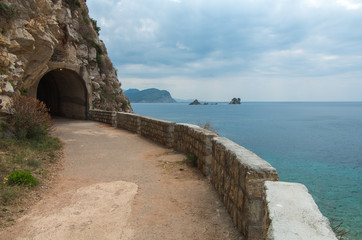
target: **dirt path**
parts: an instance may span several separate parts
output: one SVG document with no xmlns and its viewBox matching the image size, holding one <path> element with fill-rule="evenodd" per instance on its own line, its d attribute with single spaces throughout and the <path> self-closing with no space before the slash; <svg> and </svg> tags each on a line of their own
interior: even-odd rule
<svg viewBox="0 0 362 240">
<path fill-rule="evenodd" d="M 54 187 L 13 226 L 0 232 L 0 239 L 130 239 L 134 240 L 185 239 L 241 239 L 238 233 L 212 187 L 198 171 L 185 165 L 182 161 L 185 157 L 144 139 L 137 135 L 94 122 L 56 119 L 56 134 L 65 144 L 65 166 Z"/>
</svg>

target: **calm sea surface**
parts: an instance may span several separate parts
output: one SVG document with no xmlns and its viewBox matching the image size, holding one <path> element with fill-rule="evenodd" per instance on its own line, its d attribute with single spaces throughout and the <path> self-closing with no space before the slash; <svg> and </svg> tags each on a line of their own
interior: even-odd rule
<svg viewBox="0 0 362 240">
<path fill-rule="evenodd" d="M 228 138 L 254 152 L 274 166 L 277 170 L 281 181 L 298 182 L 306 185 L 324 215 L 331 219 L 343 220 L 346 229 L 351 231 L 346 239 L 362 239 L 362 103 L 243 103 L 239 105 L 230 105 L 223 103 L 216 105 L 189 106 L 183 103 L 176 103 L 172 104 L 132 104 L 135 113 L 142 115 L 175 122 L 196 124 L 202 122 L 210 121 L 212 125 L 220 135 Z"/>
</svg>

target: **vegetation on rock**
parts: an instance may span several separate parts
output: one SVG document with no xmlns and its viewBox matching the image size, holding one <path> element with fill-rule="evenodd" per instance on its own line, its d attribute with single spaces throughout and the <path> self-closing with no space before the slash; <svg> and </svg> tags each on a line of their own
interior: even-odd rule
<svg viewBox="0 0 362 240">
<path fill-rule="evenodd" d="M 12 7 L 4 3 L 0 3 L 0 17 L 2 17 L 8 20 L 14 17 L 15 15 L 15 9 Z"/>
<path fill-rule="evenodd" d="M 101 29 L 97 24 L 97 21 L 94 19 L 92 18 L 90 19 L 93 27 L 97 34 L 98 36 Z"/>
<path fill-rule="evenodd" d="M 65 2 L 69 4 L 72 9 L 78 8 L 82 6 L 81 5 L 79 1 L 80 0 L 65 0 Z"/>
</svg>

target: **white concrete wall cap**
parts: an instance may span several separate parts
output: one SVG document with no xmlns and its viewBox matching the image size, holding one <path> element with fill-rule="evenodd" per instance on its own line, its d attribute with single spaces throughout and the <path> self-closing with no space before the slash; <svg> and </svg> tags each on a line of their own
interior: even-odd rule
<svg viewBox="0 0 362 240">
<path fill-rule="evenodd" d="M 308 189 L 303 184 L 295 183 L 279 182 L 265 181 L 266 201 L 271 223 L 268 230 L 267 239 L 270 240 L 322 240 L 333 240 L 337 239 L 330 227 L 328 219 L 322 215 L 312 197 L 308 192 Z"/>
<path fill-rule="evenodd" d="M 191 128 L 196 131 L 202 133 L 206 135 L 218 136 L 217 133 L 214 132 L 210 130 L 205 129 L 197 125 L 184 123 L 176 123 L 176 125 L 183 126 L 185 126 Z"/>
<path fill-rule="evenodd" d="M 118 115 L 127 115 L 137 117 L 143 117 L 143 116 L 132 113 L 122 112 L 117 112 Z"/>
<path fill-rule="evenodd" d="M 141 119 L 149 120 L 154 121 L 161 123 L 170 124 L 175 124 L 174 122 L 163 120 L 158 119 L 149 117 L 147 117 L 139 115 Z"/>
<path fill-rule="evenodd" d="M 247 166 L 255 171 L 261 171 L 275 172 L 276 174 L 276 169 L 273 167 L 266 161 L 261 158 L 251 151 L 228 139 L 223 137 L 216 137 L 212 140 L 224 146 L 226 150 L 233 152 L 240 163 Z"/>
</svg>

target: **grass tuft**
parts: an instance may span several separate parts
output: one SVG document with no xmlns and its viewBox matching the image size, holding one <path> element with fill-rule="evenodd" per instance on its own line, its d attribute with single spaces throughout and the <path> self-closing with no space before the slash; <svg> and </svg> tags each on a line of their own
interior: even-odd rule
<svg viewBox="0 0 362 240">
<path fill-rule="evenodd" d="M 17 213 L 19 213 L 22 208 L 22 204 L 26 202 L 32 201 L 33 192 L 39 188 L 34 186 L 40 184 L 44 184 L 44 180 L 49 179 L 49 170 L 54 163 L 59 159 L 59 151 L 62 146 L 61 142 L 57 139 L 48 135 L 47 135 L 34 139 L 0 138 L 0 204 L 2 211 L 0 211 L 0 229 L 8 224 L 7 218 L 13 219 Z"/>
<path fill-rule="evenodd" d="M 209 130 L 216 133 L 217 129 L 212 125 L 210 121 L 204 122 L 206 123 L 202 122 L 199 121 L 197 124 L 198 126 L 207 130 Z"/>
<path fill-rule="evenodd" d="M 337 238 L 337 239 L 341 240 L 345 239 L 344 237 L 350 232 L 346 230 L 345 230 L 343 226 L 343 224 L 344 222 L 342 221 L 338 223 L 337 221 L 337 224 L 335 219 L 333 219 L 330 221 L 330 225 Z"/>
</svg>

